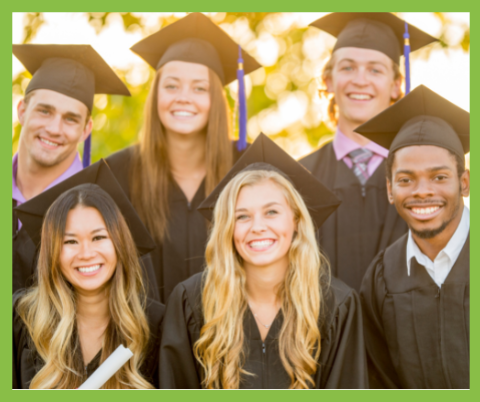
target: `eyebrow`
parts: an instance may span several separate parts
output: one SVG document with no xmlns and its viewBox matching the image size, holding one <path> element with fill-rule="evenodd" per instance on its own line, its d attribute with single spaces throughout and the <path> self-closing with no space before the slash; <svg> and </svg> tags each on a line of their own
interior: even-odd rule
<svg viewBox="0 0 480 402">
<path fill-rule="evenodd" d="M 178 81 L 180 81 L 180 79 L 176 77 L 172 76 L 168 76 L 164 78 L 167 79 L 172 79 Z M 204 81 L 208 83 L 209 81 L 206 79 L 194 79 L 193 82 L 197 82 Z"/>
<path fill-rule="evenodd" d="M 429 172 L 436 172 L 442 170 L 446 170 L 453 171 L 453 169 L 448 166 L 445 165 L 443 166 L 434 167 L 426 169 Z M 412 175 L 416 173 L 415 172 L 411 170 L 408 170 L 404 169 L 402 170 L 398 170 L 394 173 L 397 174 L 408 174 Z"/>
<path fill-rule="evenodd" d="M 380 61 L 368 61 L 367 64 L 379 64 L 385 67 L 387 66 L 382 62 Z M 348 58 L 344 58 L 344 59 L 339 60 L 339 63 L 346 61 L 348 62 L 357 63 L 357 61 Z"/>
<path fill-rule="evenodd" d="M 273 205 L 277 205 L 282 206 L 280 203 L 276 202 L 272 202 L 268 203 L 262 206 L 262 208 L 267 208 Z M 248 210 L 245 208 L 239 208 L 238 210 L 237 208 L 235 212 L 246 211 Z"/>
<path fill-rule="evenodd" d="M 43 103 L 39 103 L 36 107 L 39 107 L 47 109 L 51 111 L 55 111 L 57 109 L 52 105 Z M 74 117 L 78 119 L 81 119 L 82 117 L 80 114 L 70 111 L 67 112 L 62 115 L 69 117 Z"/>
<path fill-rule="evenodd" d="M 107 230 L 104 228 L 98 228 L 90 232 L 92 234 L 102 231 Z M 74 237 L 77 235 L 73 233 L 67 233 L 69 232 L 65 233 L 65 236 L 70 236 Z"/>
</svg>

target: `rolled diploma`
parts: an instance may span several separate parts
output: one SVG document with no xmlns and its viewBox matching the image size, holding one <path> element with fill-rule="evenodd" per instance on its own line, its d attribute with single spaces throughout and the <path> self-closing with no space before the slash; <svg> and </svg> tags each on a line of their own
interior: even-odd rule
<svg viewBox="0 0 480 402">
<path fill-rule="evenodd" d="M 78 389 L 100 389 L 133 355 L 130 349 L 120 345 L 104 362 Z"/>
</svg>

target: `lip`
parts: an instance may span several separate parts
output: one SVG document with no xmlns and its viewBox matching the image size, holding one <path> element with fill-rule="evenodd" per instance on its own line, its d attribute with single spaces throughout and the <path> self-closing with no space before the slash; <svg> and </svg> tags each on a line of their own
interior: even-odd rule
<svg viewBox="0 0 480 402">
<path fill-rule="evenodd" d="M 263 238 L 261 239 L 255 239 L 250 241 L 246 243 L 248 249 L 253 252 L 263 252 L 267 251 L 271 249 L 277 244 L 277 240 L 275 239 L 267 238 Z M 264 245 L 266 246 L 257 247 L 253 247 L 250 245 L 254 242 L 272 242 L 269 244 Z"/>
<path fill-rule="evenodd" d="M 428 221 L 433 219 L 439 215 L 442 211 L 444 207 L 443 205 L 434 204 L 430 205 L 425 205 L 421 204 L 423 205 L 411 205 L 407 207 L 405 207 L 413 218 L 419 221 Z M 429 209 L 429 208 L 434 210 L 432 212 L 428 213 L 419 213 L 414 211 L 414 210 L 419 209 Z"/>
<path fill-rule="evenodd" d="M 96 275 L 101 272 L 104 266 L 104 264 L 99 263 L 99 264 L 95 264 L 83 265 L 80 267 L 75 268 L 75 272 L 85 277 L 91 277 Z M 77 268 L 86 268 L 95 266 L 99 265 L 100 265 L 100 268 L 94 271 L 90 272 L 82 272 Z"/>
<path fill-rule="evenodd" d="M 192 119 L 196 117 L 197 113 L 187 110 L 174 110 L 170 112 L 171 116 L 175 119 L 182 120 L 187 120 Z M 183 115 L 180 113 L 184 113 Z"/>
<path fill-rule="evenodd" d="M 346 95 L 349 100 L 356 102 L 368 102 L 374 99 L 374 96 L 370 94 L 366 93 L 356 92 L 350 92 L 346 94 Z"/>
<path fill-rule="evenodd" d="M 52 140 L 46 137 L 40 136 L 38 136 L 37 139 L 41 146 L 47 149 L 54 150 L 58 149 L 61 145 L 59 142 Z M 53 143 L 58 145 L 51 145 L 43 141 L 47 141 Z"/>
</svg>

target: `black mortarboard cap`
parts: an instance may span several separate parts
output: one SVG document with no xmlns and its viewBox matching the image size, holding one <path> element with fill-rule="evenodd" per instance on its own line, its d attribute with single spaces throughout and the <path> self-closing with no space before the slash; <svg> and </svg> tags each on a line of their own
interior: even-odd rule
<svg viewBox="0 0 480 402">
<path fill-rule="evenodd" d="M 13 53 L 31 74 L 32 78 L 26 90 L 26 94 L 37 89 L 49 89 L 81 101 L 91 111 L 93 106 L 94 94 L 113 94 L 130 96 L 129 90 L 111 68 L 95 50 L 89 45 L 65 45 L 43 44 L 23 44 L 12 46 Z"/>
<path fill-rule="evenodd" d="M 238 46 L 225 32 L 202 13 L 191 13 L 185 17 L 163 28 L 132 46 L 131 50 L 141 57 L 156 70 L 170 61 L 181 61 L 202 64 L 213 70 L 225 86 L 237 78 L 238 58 Z M 243 69 L 246 75 L 262 66 L 256 60 L 243 50 Z"/>
<path fill-rule="evenodd" d="M 47 211 L 56 199 L 64 192 L 80 185 L 88 184 L 97 185 L 110 195 L 119 208 L 128 225 L 138 250 L 141 255 L 145 254 L 151 251 L 155 248 L 155 244 L 141 220 L 105 161 L 103 159 L 57 185 L 15 208 L 18 217 L 21 221 L 23 226 L 36 245 L 40 244 L 41 238 L 41 233 L 44 217 Z"/>
<path fill-rule="evenodd" d="M 340 200 L 305 168 L 277 145 L 264 134 L 261 134 L 247 150 L 208 197 L 206 198 L 198 208 L 199 212 L 206 218 L 211 221 L 213 217 L 213 212 L 217 199 L 224 188 L 232 178 L 242 171 L 247 170 L 275 170 L 284 176 L 292 183 L 303 199 L 317 228 L 321 226 L 331 213 L 335 211 L 340 204 Z"/>
<path fill-rule="evenodd" d="M 392 59 L 395 63 L 400 64 L 400 56 L 402 55 L 404 43 L 405 21 L 388 12 L 335 12 L 327 15 L 309 24 L 338 38 L 334 50 L 344 47 L 353 47 L 371 49 L 379 51 L 385 54 Z M 408 24 L 408 28 L 410 45 L 410 51 L 415 51 L 429 44 L 438 40 L 430 35 L 412 25 Z"/>
<path fill-rule="evenodd" d="M 403 98 L 376 116 L 354 130 L 392 152 L 404 147 L 418 145 L 435 145 L 449 150 L 462 158 L 470 149 L 470 114 L 447 100 L 425 86 L 422 85 L 416 88 Z"/>
</svg>

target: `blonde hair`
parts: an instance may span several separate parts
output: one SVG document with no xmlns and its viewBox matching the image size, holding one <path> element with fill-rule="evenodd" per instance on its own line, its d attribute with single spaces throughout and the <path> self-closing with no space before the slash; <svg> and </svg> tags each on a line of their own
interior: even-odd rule
<svg viewBox="0 0 480 402">
<path fill-rule="evenodd" d="M 327 86 L 326 81 L 332 79 L 332 74 L 335 63 L 335 52 L 333 52 L 330 58 L 324 67 L 321 77 L 323 88 L 319 90 L 320 96 L 325 98 L 329 98 L 328 111 L 327 109 L 329 122 L 334 126 L 336 126 L 338 119 L 338 109 L 334 95 L 328 92 L 326 88 Z M 392 60 L 393 78 L 394 81 L 403 79 L 400 69 L 399 65 Z M 391 104 L 395 103 L 403 97 L 403 93 L 404 92 L 400 91 L 398 97 L 391 99 Z"/>
<path fill-rule="evenodd" d="M 169 182 L 172 178 L 170 168 L 166 133 L 158 115 L 158 86 L 160 81 L 162 69 L 158 69 L 145 105 L 144 122 L 139 138 L 139 145 L 134 152 L 132 167 L 129 178 L 132 203 L 144 223 L 157 242 L 161 243 L 168 234 L 166 232 L 169 213 Z M 205 195 L 210 193 L 230 169 L 232 164 L 231 126 L 227 99 L 220 80 L 216 74 L 209 68 L 210 93 L 211 101 L 208 123 L 206 130 L 206 141 L 205 145 L 206 159 Z"/>
<path fill-rule="evenodd" d="M 114 389 L 121 388 L 154 388 L 140 375 L 139 368 L 144 361 L 150 334 L 148 323 L 144 312 L 145 300 L 141 271 L 136 248 L 128 226 L 119 209 L 109 195 L 99 188 L 91 189 L 81 186 L 68 191 L 58 198 L 47 211 L 42 229 L 42 238 L 37 269 L 38 280 L 36 285 L 30 289 L 21 297 L 16 306 L 18 314 L 25 324 L 31 339 L 32 347 L 44 362 L 43 366 L 31 381 L 30 389 L 77 389 L 85 379 L 83 375 L 84 368 L 79 357 L 81 351 L 76 326 L 76 294 L 74 289 L 61 272 L 60 257 L 68 212 L 78 206 L 96 208 L 102 216 L 115 248 L 118 262 L 107 289 L 109 301 L 110 322 L 105 332 L 100 362 L 102 362 L 121 344 L 129 347 L 133 353 L 132 359 L 119 370 L 102 388 Z"/>
<path fill-rule="evenodd" d="M 321 336 L 318 325 L 323 296 L 319 281 L 328 270 L 327 262 L 320 253 L 316 241 L 313 222 L 302 198 L 289 181 L 277 172 L 262 170 L 240 172 L 229 182 L 220 195 L 214 210 L 214 222 L 206 250 L 207 267 L 204 276 L 205 285 L 202 296 L 202 304 L 205 323 L 201 330 L 199 339 L 194 346 L 194 352 L 204 371 L 203 387 L 208 388 L 223 388 L 228 389 L 239 388 L 241 375 L 252 375 L 243 369 L 245 349 L 244 345 L 243 319 L 247 308 L 246 277 L 241 258 L 234 248 L 233 237 L 235 222 L 235 207 L 239 193 L 243 187 L 254 185 L 266 180 L 273 181 L 284 194 L 288 204 L 292 209 L 297 226 L 297 231 L 289 250 L 289 265 L 284 282 L 277 291 L 284 319 L 279 338 L 279 352 L 282 363 L 291 380 L 290 388 L 308 388 L 314 384 L 312 377 L 317 370 L 317 360 L 319 356 Z"/>
</svg>

